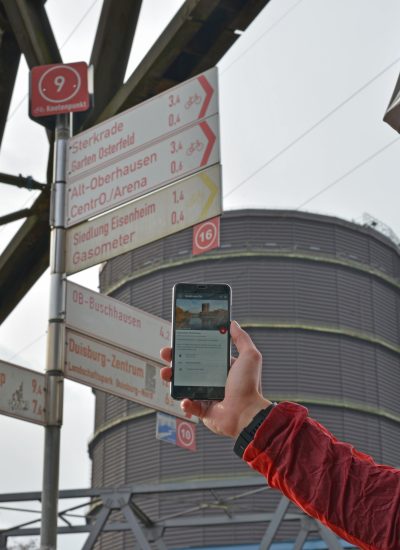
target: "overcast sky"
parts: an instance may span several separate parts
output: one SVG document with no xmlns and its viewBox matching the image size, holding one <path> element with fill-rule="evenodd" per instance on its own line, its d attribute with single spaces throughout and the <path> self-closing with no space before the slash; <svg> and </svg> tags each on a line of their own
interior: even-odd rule
<svg viewBox="0 0 400 550">
<path fill-rule="evenodd" d="M 362 223 L 364 212 L 372 215 L 400 236 L 399 185 L 400 142 L 398 134 L 382 120 L 400 70 L 400 2 L 396 0 L 272 0 L 219 64 L 221 135 L 221 151 L 223 167 L 224 209 L 254 207 L 298 209 L 336 216 Z M 22 58 L 0 156 L 0 172 L 33 176 L 38 181 L 45 181 L 48 144 L 43 128 L 28 118 L 28 68 Z M 0 358 L 40 371 L 44 370 L 48 297 L 48 277 L 46 273 L 0 328 Z M 0 422 L 2 441 L 0 459 L 0 492 L 41 490 L 43 431 L 41 427 L 2 416 Z M 87 442 L 93 432 L 93 397 L 89 388 L 66 381 L 60 488 L 87 487 L 90 483 L 90 464 L 87 453 Z M 101 7 L 101 0 L 48 0 L 46 6 L 64 62 L 88 61 Z M 128 71 L 128 76 L 182 2 L 178 0 L 145 0 Z M 36 194 L 0 184 L 0 215 L 28 207 Z M 82 284 L 97 289 L 97 267 L 72 278 Z M 0 229 L 0 251 L 4 249 L 20 225 L 16 222 Z M 24 520 L 0 510 L 0 527 Z M 59 548 L 78 548 L 80 542 L 64 536 Z"/>
</svg>

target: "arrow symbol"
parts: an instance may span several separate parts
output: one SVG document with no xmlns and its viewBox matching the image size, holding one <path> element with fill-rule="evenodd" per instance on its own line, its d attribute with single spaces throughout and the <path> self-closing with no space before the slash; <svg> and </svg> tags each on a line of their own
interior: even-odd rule
<svg viewBox="0 0 400 550">
<path fill-rule="evenodd" d="M 400 102 L 400 92 L 395 98 L 394 100 L 389 106 L 387 110 L 387 112 L 389 112 L 397 106 Z"/>
<path fill-rule="evenodd" d="M 198 125 L 200 126 L 208 141 L 208 143 L 200 163 L 200 167 L 206 164 L 207 163 L 211 153 L 214 145 L 216 141 L 216 136 L 212 130 L 211 129 L 207 122 L 202 122 Z"/>
<path fill-rule="evenodd" d="M 198 80 L 201 86 L 205 92 L 205 98 L 202 107 L 198 116 L 198 118 L 203 118 L 206 114 L 209 105 L 214 92 L 214 90 L 204 75 L 198 76 Z"/>
<path fill-rule="evenodd" d="M 204 219 L 207 215 L 210 208 L 218 192 L 218 187 L 205 171 L 201 173 L 199 173 L 199 177 L 208 188 L 210 190 L 210 194 L 201 212 L 200 218 Z"/>
</svg>

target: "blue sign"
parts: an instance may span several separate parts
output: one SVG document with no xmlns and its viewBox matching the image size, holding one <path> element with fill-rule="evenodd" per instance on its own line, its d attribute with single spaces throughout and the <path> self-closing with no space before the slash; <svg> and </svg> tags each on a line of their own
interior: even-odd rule
<svg viewBox="0 0 400 550">
<path fill-rule="evenodd" d="M 156 437 L 157 439 L 171 443 L 176 445 L 176 417 L 168 415 L 163 413 L 157 412 Z"/>
</svg>

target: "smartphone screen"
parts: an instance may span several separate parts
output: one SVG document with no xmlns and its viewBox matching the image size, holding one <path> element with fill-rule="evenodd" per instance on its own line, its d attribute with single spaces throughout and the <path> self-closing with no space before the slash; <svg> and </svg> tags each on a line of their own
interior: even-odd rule
<svg viewBox="0 0 400 550">
<path fill-rule="evenodd" d="M 230 316 L 231 290 L 228 284 L 201 284 L 179 283 L 174 286 L 173 297 L 173 346 L 172 361 L 173 371 L 171 389 L 171 395 L 176 399 L 187 397 L 191 399 L 223 399 L 226 379 L 230 363 Z"/>
</svg>

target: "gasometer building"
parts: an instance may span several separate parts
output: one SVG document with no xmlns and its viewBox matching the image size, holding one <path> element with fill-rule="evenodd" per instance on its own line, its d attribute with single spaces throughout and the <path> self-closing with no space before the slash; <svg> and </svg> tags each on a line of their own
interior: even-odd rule
<svg viewBox="0 0 400 550">
<path fill-rule="evenodd" d="M 329 428 L 337 437 L 350 442 L 360 450 L 370 454 L 379 462 L 399 466 L 400 445 L 400 250 L 397 243 L 369 225 L 359 225 L 336 218 L 293 211 L 258 210 L 224 212 L 221 221 L 221 247 L 199 256 L 192 256 L 192 229 L 186 230 L 150 244 L 107 262 L 101 271 L 101 292 L 169 320 L 171 316 L 171 293 L 174 282 L 227 282 L 233 289 L 233 316 L 250 334 L 263 355 L 263 391 L 272 400 L 292 400 L 307 405 L 311 415 Z M 147 518 L 168 522 L 161 536 L 166 548 L 258 548 L 269 523 L 257 520 L 260 514 L 275 514 L 281 495 L 267 488 L 223 487 L 223 480 L 247 477 L 251 481 L 258 476 L 232 453 L 233 442 L 210 433 L 200 423 L 197 427 L 197 452 L 192 452 L 155 439 L 156 413 L 142 406 L 96 391 L 95 432 L 89 446 L 92 463 L 92 482 L 95 487 L 114 487 L 135 484 L 191 483 L 200 480 L 215 480 L 216 489 L 209 488 L 200 492 L 148 494 L 140 505 Z M 102 534 L 96 547 L 102 550 L 139 548 L 132 534 L 127 531 Z M 295 521 L 282 521 L 274 536 L 271 548 L 292 548 L 301 526 Z M 229 522 L 229 517 L 241 517 L 244 513 L 253 515 L 253 522 Z M 319 532 L 310 534 L 309 548 L 325 548 L 318 543 Z M 227 522 L 204 521 L 226 515 Z M 161 547 L 159 541 L 150 543 L 154 548 Z"/>
</svg>

